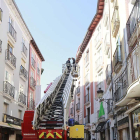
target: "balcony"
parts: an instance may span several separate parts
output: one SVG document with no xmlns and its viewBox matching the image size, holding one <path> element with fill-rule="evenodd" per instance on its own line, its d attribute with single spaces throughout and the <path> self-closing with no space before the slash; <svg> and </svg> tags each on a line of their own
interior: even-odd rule
<svg viewBox="0 0 140 140">
<path fill-rule="evenodd" d="M 80 87 L 77 87 L 76 90 L 76 94 L 79 95 L 80 95 Z"/>
<path fill-rule="evenodd" d="M 21 64 L 20 69 L 20 76 L 23 81 L 26 81 L 27 79 L 27 71 Z"/>
<path fill-rule="evenodd" d="M 107 110 L 108 116 L 109 118 L 113 116 L 113 101 L 112 100 L 108 100 L 107 105 Z"/>
<path fill-rule="evenodd" d="M 115 102 L 118 102 L 124 98 L 127 92 L 128 83 L 128 79 L 127 68 L 125 68 L 125 69 L 121 75 L 114 81 L 115 85 L 115 89 L 114 92 L 115 90 L 114 96 Z"/>
<path fill-rule="evenodd" d="M 127 26 L 127 30 L 128 44 L 129 46 L 133 46 L 133 45 L 137 39 L 140 33 L 140 12 L 139 14 L 140 8 L 140 0 L 136 0 L 135 4 L 132 10 L 126 25 Z"/>
<path fill-rule="evenodd" d="M 85 85 L 88 85 L 90 81 L 89 78 L 89 74 L 87 74 L 85 78 Z"/>
<path fill-rule="evenodd" d="M 2 20 L 3 12 L 1 8 L 0 9 L 0 22 L 2 22 Z"/>
<path fill-rule="evenodd" d="M 16 34 L 17 34 L 14 28 L 10 22 L 9 23 L 9 33 L 12 37 L 12 41 L 13 39 L 15 43 L 16 41 Z"/>
<path fill-rule="evenodd" d="M 111 20 L 112 24 L 112 33 L 113 37 L 117 37 L 116 36 L 119 30 L 120 24 L 119 13 L 117 4 L 116 3 L 115 5 L 113 14 L 112 18 L 112 22 Z M 117 1 L 115 2 L 117 3 Z"/>
<path fill-rule="evenodd" d="M 106 70 L 106 81 L 107 85 L 109 85 L 111 81 L 111 64 L 108 64 Z"/>
<path fill-rule="evenodd" d="M 96 61 L 95 64 L 96 62 L 96 70 L 99 71 L 103 68 L 103 60 L 101 55 Z"/>
<path fill-rule="evenodd" d="M 85 122 L 86 126 L 88 124 L 90 124 L 90 115 L 87 115 L 85 118 Z"/>
<path fill-rule="evenodd" d="M 18 101 L 19 102 L 25 105 L 26 105 L 26 95 L 22 93 L 24 92 L 20 92 L 19 96 Z"/>
<path fill-rule="evenodd" d="M 2 41 L 0 39 L 0 54 L 2 51 Z"/>
<path fill-rule="evenodd" d="M 5 60 L 7 65 L 11 67 L 11 68 L 13 71 L 16 67 L 16 57 L 7 49 L 5 53 Z"/>
<path fill-rule="evenodd" d="M 34 69 L 35 69 L 35 63 L 36 63 L 33 57 L 31 57 L 31 64 Z"/>
<path fill-rule="evenodd" d="M 27 56 L 27 49 L 24 43 L 22 43 L 22 54 L 24 57 L 25 59 Z"/>
<path fill-rule="evenodd" d="M 33 99 L 31 98 L 30 97 L 29 108 L 32 110 L 36 109 L 35 108 L 35 103 Z"/>
<path fill-rule="evenodd" d="M 30 77 L 30 87 L 35 90 L 36 84 L 36 82 L 34 78 L 32 77 Z"/>
<path fill-rule="evenodd" d="M 104 82 L 102 81 L 98 83 L 96 87 L 97 90 L 96 93 L 99 89 L 100 87 L 103 91 L 104 89 Z"/>
<path fill-rule="evenodd" d="M 90 95 L 89 92 L 86 96 L 85 94 L 85 105 L 88 105 L 90 102 Z"/>
<path fill-rule="evenodd" d="M 121 45 L 117 45 L 117 47 L 114 54 L 113 59 L 113 64 L 114 72 L 117 73 L 118 73 L 122 66 L 122 62 L 121 49 Z"/>
<path fill-rule="evenodd" d="M 3 91 L 5 94 L 6 95 L 7 95 L 12 98 L 14 98 L 15 94 L 15 87 L 8 82 L 9 81 L 4 81 L 3 84 Z"/>
<path fill-rule="evenodd" d="M 80 102 L 76 104 L 76 111 L 80 111 Z"/>
<path fill-rule="evenodd" d="M 37 74 L 40 75 L 40 70 L 37 66 Z"/>
<path fill-rule="evenodd" d="M 70 114 L 73 115 L 74 115 L 73 110 L 73 106 L 70 110 Z"/>
<path fill-rule="evenodd" d="M 98 32 L 98 33 L 95 39 L 95 48 L 97 49 L 100 45 L 102 40 L 101 36 L 101 32 Z"/>
<path fill-rule="evenodd" d="M 87 52 L 86 55 L 85 60 L 85 64 L 88 64 L 89 60 L 89 52 Z"/>
<path fill-rule="evenodd" d="M 109 50 L 110 44 L 110 35 L 108 31 L 105 36 L 104 42 L 105 48 L 105 54 L 107 55 Z"/>
</svg>

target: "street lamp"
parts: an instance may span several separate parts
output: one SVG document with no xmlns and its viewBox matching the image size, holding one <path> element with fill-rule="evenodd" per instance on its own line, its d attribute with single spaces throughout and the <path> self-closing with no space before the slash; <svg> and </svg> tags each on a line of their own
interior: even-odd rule
<svg viewBox="0 0 140 140">
<path fill-rule="evenodd" d="M 112 100 L 113 102 L 113 99 L 104 99 L 103 96 L 104 91 L 100 88 L 97 90 L 97 96 L 99 100 L 99 102 L 103 102 L 102 101 L 106 102 L 108 105 L 108 101 L 107 103 L 106 101 Z M 111 104 L 111 105 L 112 105 L 113 104 Z M 110 105 L 110 104 L 109 104 L 109 105 Z"/>
</svg>

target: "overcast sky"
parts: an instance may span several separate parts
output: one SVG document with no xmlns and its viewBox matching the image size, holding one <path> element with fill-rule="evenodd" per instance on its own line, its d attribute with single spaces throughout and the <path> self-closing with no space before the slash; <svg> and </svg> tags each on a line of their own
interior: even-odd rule
<svg viewBox="0 0 140 140">
<path fill-rule="evenodd" d="M 25 21 L 35 40 L 37 44 L 45 59 L 45 63 L 44 61 L 41 68 L 44 68 L 44 72 L 41 78 L 42 92 L 42 96 L 44 95 L 44 91 L 49 83 L 51 82 L 58 76 L 62 73 L 62 64 L 65 63 L 68 57 L 75 57 L 76 55 L 77 50 L 79 46 L 82 42 L 89 26 L 95 14 L 97 6 L 97 0 L 15 0 Z"/>
</svg>

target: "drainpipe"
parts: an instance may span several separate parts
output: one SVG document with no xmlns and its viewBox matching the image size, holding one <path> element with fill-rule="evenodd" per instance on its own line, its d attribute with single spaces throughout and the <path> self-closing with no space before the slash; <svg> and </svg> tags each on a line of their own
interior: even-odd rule
<svg viewBox="0 0 140 140">
<path fill-rule="evenodd" d="M 110 0 L 108 0 L 109 12 L 109 21 L 110 35 L 110 46 L 111 60 L 111 84 L 112 94 L 112 98 L 113 100 L 111 105 L 113 106 L 114 104 L 114 96 L 113 83 L 113 75 L 112 77 L 113 71 L 113 66 L 112 53 L 112 40 L 111 36 L 112 38 L 111 33 L 111 24 L 110 11 Z M 113 111 L 113 118 L 114 116 L 114 109 Z M 114 136 L 113 134 L 113 138 L 114 140 Z M 115 130 L 115 129 L 114 128 L 114 130 Z M 113 130 L 113 132 L 114 132 L 114 131 Z"/>
<path fill-rule="evenodd" d="M 30 82 L 29 83 L 30 79 L 30 76 L 29 78 L 30 72 L 30 45 L 31 41 L 30 40 L 29 47 L 29 58 L 28 71 L 28 87 L 27 92 L 28 90 L 27 97 L 27 108 L 28 110 L 28 106 L 29 96 L 29 88 L 30 84 L 29 86 Z"/>
</svg>

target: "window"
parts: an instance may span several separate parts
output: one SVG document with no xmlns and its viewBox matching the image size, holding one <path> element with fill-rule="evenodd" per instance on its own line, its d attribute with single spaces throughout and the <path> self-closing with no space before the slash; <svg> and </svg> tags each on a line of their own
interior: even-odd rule
<svg viewBox="0 0 140 140">
<path fill-rule="evenodd" d="M 25 46 L 25 40 L 26 39 L 22 38 L 22 42 Z"/>
<path fill-rule="evenodd" d="M 35 78 L 34 77 L 34 73 L 31 69 L 31 77 Z"/>
<path fill-rule="evenodd" d="M 80 76 L 80 66 L 78 66 L 78 76 Z"/>
<path fill-rule="evenodd" d="M 78 123 L 79 121 L 79 114 L 78 116 Z"/>
<path fill-rule="evenodd" d="M 13 54 L 13 46 L 12 48 L 10 44 L 8 44 L 8 49 L 11 54 Z"/>
<path fill-rule="evenodd" d="M 9 81 L 7 82 L 11 83 L 11 76 L 9 72 L 7 71 L 5 71 L 5 81 Z"/>
<path fill-rule="evenodd" d="M 40 85 L 40 82 L 38 77 L 37 80 L 37 85 Z"/>
<path fill-rule="evenodd" d="M 9 22 L 13 27 L 13 20 L 10 16 L 9 18 Z"/>
<path fill-rule="evenodd" d="M 18 110 L 18 118 L 21 119 L 22 119 L 22 111 L 20 110 Z"/>
<path fill-rule="evenodd" d="M 101 70 L 98 74 L 98 83 L 102 82 L 103 80 L 103 72 Z"/>
<path fill-rule="evenodd" d="M 85 58 L 85 65 L 88 61 L 89 63 L 89 50 L 87 50 Z"/>
<path fill-rule="evenodd" d="M 0 39 L 0 52 L 2 52 L 2 41 Z"/>
<path fill-rule="evenodd" d="M 30 92 L 30 99 L 33 99 L 33 92 Z"/>
<path fill-rule="evenodd" d="M 6 103 L 4 103 L 3 109 L 3 113 L 8 114 L 8 109 L 9 105 Z"/>
<path fill-rule="evenodd" d="M 20 85 L 19 91 L 21 92 L 19 93 L 23 93 L 24 89 L 23 85 Z"/>
</svg>

